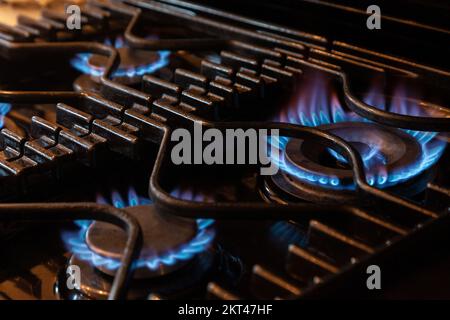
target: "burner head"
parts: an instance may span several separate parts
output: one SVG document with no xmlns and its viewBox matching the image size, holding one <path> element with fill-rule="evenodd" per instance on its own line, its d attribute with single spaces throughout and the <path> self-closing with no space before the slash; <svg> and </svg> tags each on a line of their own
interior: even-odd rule
<svg viewBox="0 0 450 320">
<path fill-rule="evenodd" d="M 318 128 L 340 137 L 353 145 L 362 157 L 365 167 L 368 184 L 385 187 L 395 187 L 400 193 L 415 194 L 423 189 L 425 183 L 420 183 L 414 178 L 415 188 L 410 188 L 407 181 L 415 175 L 416 167 L 423 157 L 420 143 L 411 135 L 401 130 L 390 128 L 367 122 L 341 122 L 318 126 Z M 286 192 L 293 197 L 308 200 L 334 202 L 351 202 L 356 199 L 355 187 L 352 170 L 344 157 L 333 150 L 309 140 L 289 139 L 284 148 L 282 157 L 283 169 L 269 181 L 265 181 L 267 189 L 272 185 Z M 425 171 L 423 175 L 428 177 L 429 172 Z"/>
<path fill-rule="evenodd" d="M 422 191 L 433 174 L 432 166 L 438 161 L 444 151 L 446 143 L 438 133 L 396 129 L 375 124 L 346 108 L 339 97 L 337 89 L 339 85 L 332 78 L 321 73 L 306 75 L 298 87 L 298 91 L 291 100 L 276 116 L 276 121 L 318 128 L 333 133 L 354 146 L 363 159 L 367 183 L 377 188 L 387 188 L 404 196 L 412 196 Z M 282 202 L 288 201 L 302 199 L 311 201 L 352 202 L 356 200 L 356 187 L 352 178 L 352 171 L 344 157 L 329 148 L 319 146 L 314 140 L 302 141 L 283 137 L 273 140 L 272 146 L 280 150 L 270 158 L 281 170 L 272 177 L 265 177 L 262 191 L 267 200 Z M 400 114 L 423 115 L 428 104 L 416 99 L 411 99 L 401 92 L 397 92 L 390 98 L 384 95 L 378 96 L 376 89 L 371 89 L 364 95 L 368 98 L 363 100 L 381 109 Z"/>
<path fill-rule="evenodd" d="M 129 207 L 124 209 L 129 213 L 135 217 L 139 222 L 141 226 L 143 237 L 143 242 L 141 254 L 138 260 L 144 262 L 138 265 L 133 276 L 136 278 L 147 278 L 166 274 L 179 269 L 185 265 L 190 259 L 177 259 L 173 256 L 171 261 L 159 261 L 163 257 L 172 252 L 175 252 L 193 240 L 197 234 L 197 225 L 195 221 L 171 216 L 164 216 L 159 214 L 153 206 L 141 206 Z M 103 222 L 94 222 L 88 229 L 86 235 L 86 243 L 90 250 L 99 256 L 117 261 L 121 259 L 127 238 L 126 233 L 120 228 L 114 225 Z M 107 264 L 96 265 L 98 269 L 107 274 L 111 275 L 115 275 L 115 269 L 111 269 Z"/>
<path fill-rule="evenodd" d="M 387 183 L 388 177 L 388 172 L 394 175 L 420 160 L 421 152 L 419 143 L 413 137 L 402 131 L 381 126 L 371 123 L 344 122 L 317 127 L 329 132 L 343 139 L 354 146 L 361 156 L 368 172 L 369 184 L 374 184 L 373 179 L 377 179 L 379 185 Z M 333 150 L 319 145 L 310 140 L 306 141 L 291 139 L 286 146 L 285 155 L 287 165 L 295 172 L 306 177 L 311 183 L 344 189 L 353 189 L 352 171 L 344 157 Z"/>
<path fill-rule="evenodd" d="M 97 195 L 97 203 L 106 205 L 111 203 L 114 207 L 126 210 L 135 217 L 140 223 L 143 235 L 143 247 L 140 252 L 142 256 L 134 261 L 134 278 L 149 278 L 167 274 L 180 268 L 190 261 L 194 261 L 205 252 L 207 252 L 214 239 L 215 233 L 212 227 L 214 221 L 209 219 L 198 219 L 194 221 L 178 217 L 161 215 L 157 213 L 155 208 L 150 205 L 152 200 L 138 196 L 134 187 L 129 187 L 128 192 L 128 199 L 123 198 L 119 192 L 115 190 L 111 193 L 111 202 L 100 194 Z M 95 268 L 101 270 L 104 274 L 113 275 L 120 265 L 120 260 L 126 240 L 126 233 L 113 225 L 107 223 L 79 220 L 75 222 L 80 228 L 78 232 L 63 232 L 62 237 L 69 251 Z"/>
<path fill-rule="evenodd" d="M 115 81 L 127 85 L 139 84 L 143 75 L 153 73 L 159 69 L 165 67 L 168 63 L 169 51 L 150 51 L 128 48 L 121 39 L 116 39 L 114 46 L 118 52 L 120 57 L 120 66 L 112 73 L 112 77 Z M 77 79 L 75 85 L 76 88 L 80 87 L 84 89 L 92 87 L 95 87 L 95 83 L 99 83 L 99 79 L 103 74 L 109 58 L 105 56 L 96 54 L 83 53 L 77 55 L 71 62 L 73 67 L 86 75 L 89 75 L 90 81 L 86 80 L 85 78 Z M 110 41 L 106 41 L 106 45 L 113 45 Z"/>
</svg>

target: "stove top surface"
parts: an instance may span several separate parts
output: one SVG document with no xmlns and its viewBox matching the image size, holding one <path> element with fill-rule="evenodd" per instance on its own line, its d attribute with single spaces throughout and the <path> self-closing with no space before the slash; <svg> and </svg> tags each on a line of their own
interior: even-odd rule
<svg viewBox="0 0 450 320">
<path fill-rule="evenodd" d="M 423 61 L 407 49 L 425 39 L 449 40 L 445 26 L 413 25 L 401 19 L 388 19 L 369 45 L 357 32 L 349 36 L 361 18 L 353 7 L 303 1 L 293 7 L 315 13 L 300 26 L 290 17 L 282 0 L 277 7 L 263 1 L 257 18 L 244 7 L 241 14 L 222 10 L 222 1 L 204 4 L 181 1 L 91 1 L 81 6 L 80 30 L 67 30 L 67 14 L 60 8 L 39 8 L 39 14 L 18 15 L 15 27 L 8 15 L 15 10 L 0 11 L 8 25 L 0 25 L 0 118 L 2 123 L 0 161 L 0 232 L 2 259 L 0 266 L 0 299 L 56 299 L 79 300 L 102 299 L 293 299 L 317 297 L 450 298 L 447 279 L 450 197 L 448 134 L 450 127 L 450 71 L 441 62 L 449 48 L 435 42 L 434 59 L 428 60 L 433 47 L 428 47 Z M 311 30 L 313 19 L 325 19 L 330 26 L 340 24 L 340 16 L 348 17 L 348 24 L 334 33 Z M 367 289 L 367 267 L 374 265 L 382 270 L 382 290 Z M 265 14 L 273 9 L 287 17 L 284 28 Z M 405 58 L 399 58 L 394 44 L 403 39 Z"/>
</svg>

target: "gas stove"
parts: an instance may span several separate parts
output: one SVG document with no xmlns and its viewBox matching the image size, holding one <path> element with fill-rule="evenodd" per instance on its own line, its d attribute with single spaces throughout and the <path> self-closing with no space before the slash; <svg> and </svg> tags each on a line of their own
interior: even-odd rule
<svg viewBox="0 0 450 320">
<path fill-rule="evenodd" d="M 430 291 L 443 292 L 439 297 L 450 298 L 450 292 L 434 281 L 432 290 L 424 291 L 420 284 L 396 285 L 409 279 L 405 268 L 420 280 L 423 257 L 449 242 L 450 178 L 449 154 L 446 150 L 450 128 L 450 71 L 445 65 L 450 29 L 400 17 L 387 15 L 380 30 L 366 29 L 366 12 L 348 0 L 345 5 L 326 1 L 270 2 L 258 1 L 259 11 L 252 11 L 252 1 L 235 8 L 220 1 L 205 4 L 178 0 L 93 1 L 81 6 L 80 29 L 68 30 L 66 11 L 40 9 L 40 18 L 19 15 L 16 26 L 0 25 L 0 95 L 1 143 L 0 232 L 2 258 L 0 265 L 0 299 L 90 300 L 103 299 L 295 299 L 325 297 L 406 297 L 417 289 L 424 298 L 435 297 Z M 268 161 L 278 169 L 272 174 L 262 174 L 268 163 L 251 157 L 262 147 L 268 151 Z M 373 267 L 382 273 L 382 288 L 369 289 L 367 280 Z M 231 129 L 238 145 L 221 148 Z M 250 132 L 271 132 L 270 136 L 255 141 Z M 304 23 L 293 18 L 288 8 L 300 12 Z M 421 59 L 419 41 L 430 42 Z M 193 143 L 181 149 L 181 136 Z M 329 28 L 313 23 L 325 19 Z M 186 161 L 173 160 L 176 153 Z"/>
</svg>

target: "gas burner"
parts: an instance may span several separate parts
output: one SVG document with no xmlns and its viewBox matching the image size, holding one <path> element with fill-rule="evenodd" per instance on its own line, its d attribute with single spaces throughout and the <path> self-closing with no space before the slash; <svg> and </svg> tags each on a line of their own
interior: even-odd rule
<svg viewBox="0 0 450 320">
<path fill-rule="evenodd" d="M 375 124 L 351 112 L 346 112 L 339 102 L 336 93 L 330 95 L 326 84 L 319 77 L 312 81 L 313 87 L 304 94 L 302 90 L 291 106 L 280 115 L 280 121 L 320 128 L 342 138 L 351 144 L 359 151 L 365 166 L 367 183 L 380 188 L 393 188 L 403 194 L 413 195 L 423 190 L 432 175 L 430 169 L 442 155 L 446 144 L 436 133 L 397 129 Z M 276 162 L 281 169 L 279 173 L 265 182 L 265 187 L 270 189 L 274 185 L 294 197 L 319 201 L 346 202 L 356 199 L 355 186 L 352 177 L 352 171 L 345 158 L 333 150 L 319 145 L 313 141 L 305 141 L 282 137 L 278 140 L 280 148 L 280 157 L 272 156 L 272 160 Z M 421 114 L 428 111 L 423 111 L 422 103 L 397 95 L 391 100 L 390 111 L 408 114 Z M 366 97 L 371 103 L 380 102 L 379 107 L 385 109 L 385 102 L 380 100 L 379 96 L 370 92 Z M 409 187 L 414 180 L 414 188 Z M 268 193 L 277 193 L 272 190 Z M 274 198 L 273 194 L 268 198 Z"/>
<path fill-rule="evenodd" d="M 363 122 L 341 122 L 317 127 L 344 139 L 356 148 L 362 157 L 367 171 L 368 184 L 386 187 L 396 186 L 396 191 L 411 195 L 423 190 L 429 177 L 429 171 L 417 172 L 421 168 L 416 165 L 421 161 L 422 154 L 420 143 L 412 136 L 403 131 L 393 128 L 384 127 L 373 123 Z M 310 141 L 305 141 L 297 139 L 290 139 L 283 147 L 284 152 L 282 156 L 283 170 L 273 178 L 273 182 L 290 193 L 304 199 L 310 199 L 348 202 L 356 196 L 353 191 L 355 188 L 352 171 L 345 158 L 333 150 Z M 417 175 L 424 179 L 414 179 L 414 188 L 410 188 L 406 181 Z"/>
<path fill-rule="evenodd" d="M 135 50 L 127 47 L 124 43 L 123 39 L 119 37 L 113 43 L 109 40 L 104 41 L 106 45 L 114 46 L 117 50 L 120 56 L 120 66 L 114 72 L 112 76 L 114 80 L 120 83 L 131 85 L 139 82 L 143 75 L 152 73 L 166 66 L 169 62 L 170 51 L 162 51 L 154 52 L 142 50 Z M 97 54 L 82 53 L 77 55 L 71 62 L 72 66 L 87 76 L 82 76 L 76 80 L 75 86 L 78 88 L 83 88 L 92 86 L 99 82 L 97 79 L 103 75 L 108 58 Z"/>
<path fill-rule="evenodd" d="M 199 254 L 207 250 L 214 238 L 214 231 L 210 228 L 212 220 L 199 219 L 195 222 L 191 220 L 158 214 L 153 206 L 148 204 L 149 200 L 139 200 L 134 189 L 130 189 L 128 202 L 130 206 L 126 208 L 127 212 L 134 216 L 141 224 L 143 236 L 143 248 L 139 259 L 135 264 L 134 278 L 149 278 L 167 274 L 180 269 L 190 262 Z M 81 259 L 90 261 L 96 268 L 108 275 L 113 275 L 120 265 L 120 259 L 126 243 L 126 235 L 122 229 L 113 225 L 102 222 L 80 222 L 81 229 L 79 235 L 67 234 L 63 237 L 70 250 Z M 125 203 L 118 192 L 113 192 L 112 201 L 115 207 L 124 208 Z M 107 203 L 103 197 L 98 197 L 98 203 Z"/>
<path fill-rule="evenodd" d="M 197 227 L 194 221 L 162 216 L 156 212 L 153 206 L 137 206 L 127 208 L 127 212 L 137 218 L 142 228 L 143 234 L 143 249 L 135 273 L 135 278 L 142 278 L 165 274 L 169 273 L 180 268 L 186 264 L 191 258 L 186 253 L 190 250 L 186 250 L 181 254 L 165 255 L 173 250 L 177 251 L 185 244 L 194 241 Z M 87 229 L 86 239 L 87 245 L 93 253 L 111 260 L 119 261 L 125 247 L 126 239 L 126 234 L 118 227 L 111 224 L 100 222 L 95 222 Z M 102 271 L 113 276 L 116 268 L 111 268 L 111 264 L 101 265 L 96 266 Z"/>
</svg>

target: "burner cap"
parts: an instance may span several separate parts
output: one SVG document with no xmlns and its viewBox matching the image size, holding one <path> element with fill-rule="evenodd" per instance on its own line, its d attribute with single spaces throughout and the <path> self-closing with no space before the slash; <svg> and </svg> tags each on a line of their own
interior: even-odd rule
<svg viewBox="0 0 450 320">
<path fill-rule="evenodd" d="M 177 217 L 169 216 L 164 216 L 158 213 L 154 206 L 142 206 L 128 207 L 125 210 L 136 218 L 141 225 L 143 237 L 143 244 L 139 260 L 151 260 L 177 250 L 190 241 L 197 235 L 197 225 L 195 221 Z M 103 257 L 116 260 L 121 259 L 127 238 L 126 233 L 120 228 L 114 225 L 103 222 L 94 222 L 87 231 L 86 238 L 86 242 L 89 248 L 95 253 Z M 178 260 L 174 259 L 168 263 L 159 263 L 153 268 L 138 267 L 134 273 L 134 278 L 145 278 L 152 277 L 169 273 L 180 268 L 186 264 L 189 260 Z M 104 265 L 100 265 L 96 267 L 103 272 L 110 275 L 114 275 L 116 271 L 110 269 Z"/>
<path fill-rule="evenodd" d="M 339 202 L 351 202 L 356 199 L 355 189 L 352 170 L 344 157 L 334 151 L 311 140 L 290 139 L 287 143 L 283 153 L 286 170 L 280 170 L 278 174 L 265 181 L 266 193 L 275 194 L 273 188 L 280 189 L 292 197 L 316 201 Z M 406 192 L 418 193 L 417 189 L 406 188 L 406 181 L 392 182 L 406 170 L 420 162 L 422 155 L 421 146 L 415 138 L 403 131 L 394 128 L 390 128 L 367 122 L 341 122 L 332 124 L 324 125 L 318 127 L 344 139 L 355 147 L 362 157 L 365 165 L 368 182 L 373 185 L 394 187 L 401 191 L 404 182 Z M 419 190 L 424 184 L 417 184 Z"/>
</svg>

